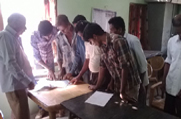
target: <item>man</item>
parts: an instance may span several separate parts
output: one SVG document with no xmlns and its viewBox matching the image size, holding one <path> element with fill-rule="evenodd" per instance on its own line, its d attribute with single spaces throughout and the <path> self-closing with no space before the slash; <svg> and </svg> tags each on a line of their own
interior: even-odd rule
<svg viewBox="0 0 181 119">
<path fill-rule="evenodd" d="M 73 23 L 74 27 L 76 27 L 77 23 L 80 21 L 86 21 L 86 20 L 85 16 L 81 15 L 77 15 L 74 19 L 72 23 Z"/>
<path fill-rule="evenodd" d="M 45 20 L 40 22 L 38 27 L 38 31 L 35 31 L 31 37 L 31 44 L 33 48 L 34 57 L 37 63 L 36 64 L 36 68 L 39 69 L 47 69 L 48 71 L 48 76 L 51 80 L 55 80 L 54 69 L 54 59 L 52 47 L 52 43 L 55 38 L 57 33 L 57 29 L 53 27 L 51 23 L 49 21 Z"/>
<path fill-rule="evenodd" d="M 75 77 L 70 81 L 74 84 L 76 84 L 81 78 L 85 72 L 89 69 L 90 71 L 90 77 L 88 81 L 88 83 L 92 85 L 96 85 L 98 77 L 99 72 L 100 58 L 101 54 L 100 53 L 100 48 L 97 46 L 92 45 L 88 42 L 85 42 L 85 46 L 86 50 L 85 55 L 86 53 L 86 59 L 82 68 L 78 76 Z M 79 36 L 83 39 L 83 32 L 85 28 L 89 23 L 90 22 L 84 21 L 79 21 L 77 24 L 75 29 Z M 107 81 L 105 81 L 103 87 L 102 85 L 100 89 L 107 88 L 107 84 L 106 86 Z M 108 76 L 107 74 L 107 78 L 111 78 Z"/>
<path fill-rule="evenodd" d="M 181 64 L 180 66 L 181 58 L 181 16 L 180 14 L 176 16 L 175 16 L 172 21 L 173 25 L 174 26 L 177 33 L 177 35 L 176 35 L 169 40 L 167 48 L 167 57 L 165 61 L 164 73 L 163 80 L 163 91 L 167 90 L 166 91 L 165 107 L 164 108 L 165 112 L 169 113 L 176 116 L 181 117 L 181 72 Z"/>
<path fill-rule="evenodd" d="M 5 93 L 10 106 L 12 110 L 12 112 L 16 119 L 30 119 L 30 115 L 29 111 L 28 100 L 26 91 L 27 89 L 32 90 L 34 87 L 34 78 L 33 76 L 31 67 L 25 54 L 19 41 L 19 35 L 20 35 L 26 30 L 25 23 L 26 25 L 26 20 L 24 16 L 16 13 L 11 15 L 8 19 L 8 24 L 5 29 L 4 31 L 0 32 L 0 83 L 1 91 Z"/>
<path fill-rule="evenodd" d="M 123 18 L 119 17 L 115 17 L 111 18 L 108 22 L 110 27 L 110 33 L 118 34 L 122 36 L 126 39 L 131 50 L 137 63 L 137 67 L 139 71 L 141 80 L 142 80 L 142 84 L 140 88 L 140 93 L 139 98 L 141 103 L 145 105 L 146 105 L 146 94 L 145 87 L 148 86 L 149 82 L 147 71 L 147 63 L 146 58 L 143 51 L 140 41 L 137 37 L 128 33 L 125 33 L 125 24 Z"/>
<path fill-rule="evenodd" d="M 141 81 L 139 75 L 136 65 L 135 61 L 132 55 L 126 40 L 122 37 L 118 35 L 112 34 L 114 35 L 111 35 L 105 32 L 99 25 L 94 23 L 90 23 L 85 28 L 83 36 L 85 41 L 87 41 L 91 42 L 95 45 L 100 47 L 101 51 L 101 58 L 99 75 L 98 82 L 95 87 L 91 88 L 96 89 L 101 85 L 103 77 L 105 74 L 105 68 L 107 68 L 112 77 L 114 81 L 114 91 L 118 93 L 120 93 L 120 97 L 124 100 L 130 101 L 134 102 L 137 101 L 137 98 Z"/>
<path fill-rule="evenodd" d="M 84 43 L 81 38 L 77 36 L 76 31 L 75 33 L 73 25 L 69 22 L 69 21 L 66 15 L 59 15 L 57 18 L 57 27 L 60 31 L 59 35 L 58 36 L 56 41 L 57 41 L 58 59 L 58 63 L 60 71 L 59 77 L 62 79 L 69 79 L 73 76 L 77 75 L 81 69 L 83 65 L 85 58 L 85 48 Z"/>
</svg>

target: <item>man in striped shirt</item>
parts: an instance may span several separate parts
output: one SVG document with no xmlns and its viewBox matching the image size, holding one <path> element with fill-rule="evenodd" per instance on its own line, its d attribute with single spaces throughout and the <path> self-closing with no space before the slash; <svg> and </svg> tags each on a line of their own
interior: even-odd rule
<svg viewBox="0 0 181 119">
<path fill-rule="evenodd" d="M 91 87 L 93 90 L 99 88 L 99 87 L 102 83 L 104 74 L 105 76 L 105 69 L 107 68 L 113 79 L 114 88 L 114 92 L 116 93 L 120 93 L 120 97 L 124 100 L 137 102 L 138 96 L 141 81 L 140 78 L 137 67 L 136 68 L 136 63 L 132 55 L 127 42 L 126 39 L 121 36 L 113 34 L 109 34 L 104 31 L 99 25 L 94 23 L 91 23 L 85 28 L 83 36 L 85 41 L 90 41 L 95 45 L 100 47 L 101 51 L 101 59 L 100 66 L 99 77 L 98 81 L 96 85 Z"/>
</svg>

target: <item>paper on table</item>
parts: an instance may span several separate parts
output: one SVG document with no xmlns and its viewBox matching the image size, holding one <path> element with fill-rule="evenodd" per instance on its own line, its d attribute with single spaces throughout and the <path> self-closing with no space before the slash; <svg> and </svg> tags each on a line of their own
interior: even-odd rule
<svg viewBox="0 0 181 119">
<path fill-rule="evenodd" d="M 69 80 L 54 81 L 49 81 L 44 78 L 45 79 L 42 79 L 38 81 L 37 82 L 36 87 L 35 85 L 34 91 L 37 91 L 45 87 L 54 88 L 64 88 L 68 86 L 70 82 Z"/>
<path fill-rule="evenodd" d="M 97 91 L 89 97 L 85 102 L 85 103 L 89 103 L 95 105 L 97 105 L 103 107 L 106 105 L 113 95 L 113 94 L 101 92 L 99 91 Z"/>
</svg>

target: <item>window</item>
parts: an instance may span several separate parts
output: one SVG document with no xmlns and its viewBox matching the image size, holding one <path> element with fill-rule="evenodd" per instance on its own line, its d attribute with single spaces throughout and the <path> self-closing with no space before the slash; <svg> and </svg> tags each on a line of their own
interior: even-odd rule
<svg viewBox="0 0 181 119">
<path fill-rule="evenodd" d="M 1 7 L 3 19 L 4 25 L 5 27 L 7 24 L 7 20 L 9 16 L 13 13 L 18 13 L 23 14 L 26 18 L 26 25 L 27 29 L 23 34 L 21 37 L 22 38 L 22 42 L 25 52 L 27 55 L 31 65 L 33 66 L 34 64 L 33 51 L 30 43 L 30 39 L 31 35 L 34 31 L 38 30 L 38 25 L 40 21 L 46 19 L 52 21 L 53 25 L 55 22 L 55 8 L 53 2 L 54 4 L 54 0 L 1 0 Z"/>
</svg>

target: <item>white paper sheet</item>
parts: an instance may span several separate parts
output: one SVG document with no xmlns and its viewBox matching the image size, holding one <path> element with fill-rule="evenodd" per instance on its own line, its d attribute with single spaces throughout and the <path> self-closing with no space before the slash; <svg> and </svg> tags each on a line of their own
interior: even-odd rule
<svg viewBox="0 0 181 119">
<path fill-rule="evenodd" d="M 93 95 L 92 93 L 92 96 L 91 96 L 84 102 L 87 103 L 99 106 L 104 107 L 106 105 L 113 95 L 113 94 L 101 92 L 100 91 L 96 91 Z"/>
<path fill-rule="evenodd" d="M 40 90 L 45 87 L 54 88 L 64 88 L 68 86 L 70 82 L 69 80 L 54 81 L 50 81 L 45 78 L 43 78 L 38 81 L 37 82 L 36 87 L 35 85 L 34 91 L 36 91 Z"/>
</svg>

